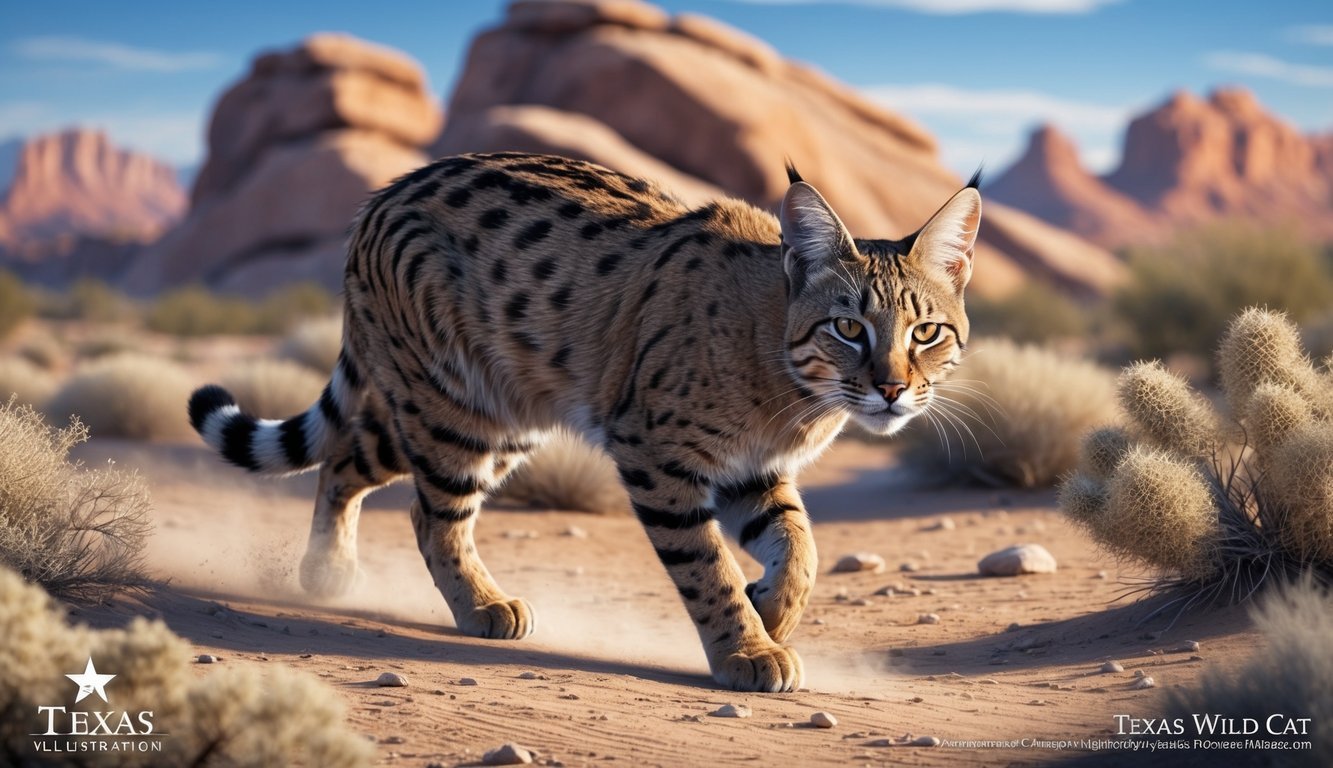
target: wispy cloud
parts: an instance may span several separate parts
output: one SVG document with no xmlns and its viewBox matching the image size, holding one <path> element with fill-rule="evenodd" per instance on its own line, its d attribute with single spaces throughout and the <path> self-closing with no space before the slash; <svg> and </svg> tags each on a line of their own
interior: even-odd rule
<svg viewBox="0 0 1333 768">
<path fill-rule="evenodd" d="M 1301 25 L 1292 27 L 1287 30 L 1287 37 L 1294 42 L 1303 44 L 1323 46 L 1333 46 L 1333 25 L 1310 24 L 1312 25 Z"/>
<path fill-rule="evenodd" d="M 10 44 L 10 50 L 15 56 L 30 61 L 96 64 L 120 70 L 167 73 L 214 68 L 223 62 L 221 56 L 208 52 L 169 52 L 71 36 L 41 36 L 17 40 Z"/>
<path fill-rule="evenodd" d="M 990 12 L 1000 12 L 1034 14 L 1086 14 L 1105 6 L 1115 4 L 1121 0 L 737 0 L 744 3 L 780 5 L 804 5 L 831 4 L 903 9 L 917 12 L 940 15 L 957 15 Z"/>
<path fill-rule="evenodd" d="M 1265 78 L 1302 86 L 1322 88 L 1333 88 L 1333 67 L 1291 63 L 1266 54 L 1249 52 L 1219 51 L 1206 54 L 1203 60 L 1206 65 L 1214 69 L 1231 73 Z"/>
<path fill-rule="evenodd" d="M 1021 150 L 1027 131 L 1037 123 L 1051 122 L 1074 138 L 1085 166 L 1099 172 L 1108 169 L 1118 156 L 1120 135 L 1137 105 L 1111 105 L 1065 98 L 1039 91 L 1024 89 L 970 89 L 944 84 L 880 85 L 860 88 L 862 93 L 891 110 L 911 116 L 926 125 L 938 139 L 943 161 L 961 174 L 983 163 L 997 173 L 1015 159 Z"/>
</svg>

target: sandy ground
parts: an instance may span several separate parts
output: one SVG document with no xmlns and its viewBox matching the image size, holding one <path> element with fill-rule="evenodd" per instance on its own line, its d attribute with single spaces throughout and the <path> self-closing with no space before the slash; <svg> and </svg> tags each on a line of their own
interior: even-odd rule
<svg viewBox="0 0 1333 768">
<path fill-rule="evenodd" d="M 485 751 L 509 741 L 534 749 L 547 765 L 897 764 L 955 766 L 1044 764 L 1079 756 L 1074 750 L 949 746 L 947 741 L 1110 738 L 1117 714 L 1151 716 L 1167 688 L 1194 683 L 1206 669 L 1238 666 L 1260 642 L 1241 609 L 1185 616 L 1168 629 L 1163 619 L 1141 624 L 1151 607 L 1119 598 L 1135 581 L 1061 519 L 1051 494 L 914 488 L 887 448 L 842 441 L 803 480 L 824 572 L 794 642 L 806 661 L 807 688 L 791 695 L 736 694 L 714 688 L 688 616 L 634 519 L 490 507 L 478 523 L 479 546 L 492 572 L 510 593 L 529 598 L 539 615 L 536 635 L 520 642 L 485 641 L 459 636 L 416 551 L 406 512 L 406 487 L 386 489 L 368 499 L 362 520 L 361 557 L 369 578 L 356 595 L 323 604 L 304 597 L 294 579 L 313 499 L 313 475 L 277 481 L 253 478 L 224 466 L 203 448 L 94 441 L 76 452 L 90 466 L 110 460 L 142 471 L 152 483 L 158 525 L 148 556 L 151 573 L 170 582 L 140 598 L 80 613 L 94 625 L 115 625 L 137 612 L 160 616 L 178 633 L 226 665 L 285 665 L 322 678 L 345 700 L 351 727 L 377 741 L 380 765 L 475 765 Z M 990 551 L 1019 542 L 1041 542 L 1059 560 L 1059 574 L 985 579 L 976 575 L 976 561 Z M 889 563 L 886 573 L 828 574 L 839 554 L 875 551 Z M 722 719 L 708 715 L 728 702 L 752 707 L 750 719 Z M 935 748 L 878 745 L 908 735 L 947 740 Z M 387 670 L 407 676 L 407 688 L 378 688 L 371 681 Z M 835 715 L 837 727 L 818 730 L 807 723 L 817 710 Z M 1132 690 L 1135 669 L 1153 676 L 1157 689 Z M 1106 659 L 1122 661 L 1125 673 L 1098 674 Z M 1175 650 L 1189 639 L 1202 644 L 1197 652 Z M 892 597 L 873 594 L 886 585 L 898 590 Z M 936 624 L 917 623 L 928 612 L 940 617 Z M 748 574 L 759 571 L 742 555 Z"/>
</svg>

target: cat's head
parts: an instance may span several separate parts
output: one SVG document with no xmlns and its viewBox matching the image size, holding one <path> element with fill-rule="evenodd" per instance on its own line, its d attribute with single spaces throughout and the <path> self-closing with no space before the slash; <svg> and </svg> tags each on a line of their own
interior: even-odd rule
<svg viewBox="0 0 1333 768">
<path fill-rule="evenodd" d="M 791 375 L 811 394 L 809 413 L 822 413 L 815 403 L 847 412 L 859 424 L 875 434 L 893 434 L 925 409 L 936 396 L 935 384 L 958 364 L 970 331 L 962 296 L 972 273 L 973 254 L 982 210 L 976 178 L 944 204 L 917 232 L 900 240 L 855 240 L 819 192 L 789 169 L 793 181 L 781 206 L 784 267 L 788 280 L 787 357 Z"/>
</svg>

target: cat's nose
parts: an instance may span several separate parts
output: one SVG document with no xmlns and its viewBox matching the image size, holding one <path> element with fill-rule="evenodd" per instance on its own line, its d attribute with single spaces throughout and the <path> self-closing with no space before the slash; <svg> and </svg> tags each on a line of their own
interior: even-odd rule
<svg viewBox="0 0 1333 768">
<path fill-rule="evenodd" d="M 886 401 L 891 404 L 895 402 L 907 388 L 906 383 L 893 381 L 876 385 L 882 393 Z"/>
</svg>

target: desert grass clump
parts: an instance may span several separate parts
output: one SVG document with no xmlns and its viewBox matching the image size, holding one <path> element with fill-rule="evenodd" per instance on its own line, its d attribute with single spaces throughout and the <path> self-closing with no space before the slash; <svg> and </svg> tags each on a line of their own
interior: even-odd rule
<svg viewBox="0 0 1333 768">
<path fill-rule="evenodd" d="M 86 439 L 88 430 L 76 421 L 66 429 L 53 429 L 31 408 L 11 400 L 0 407 L 0 507 L 0 564 L 15 569 L 24 577 L 65 598 L 93 600 L 123 588 L 141 585 L 144 581 L 141 556 L 150 527 L 150 499 L 145 485 L 136 475 L 112 469 L 90 471 L 67 461 L 70 448 Z"/>
<path fill-rule="evenodd" d="M 308 409 L 319 397 L 327 378 L 302 365 L 285 360 L 259 359 L 235 366 L 223 374 L 221 383 L 236 399 L 243 411 L 261 418 L 276 419 L 291 417 Z"/>
<path fill-rule="evenodd" d="M 6 271 L 0 269 L 0 339 L 4 339 L 12 332 L 29 316 L 35 311 L 36 303 L 26 287 L 18 278 Z"/>
<path fill-rule="evenodd" d="M 48 371 L 34 364 L 24 357 L 0 357 L 0 401 L 8 401 L 12 395 L 20 403 L 42 408 L 48 402 L 55 390 L 57 385 L 55 376 Z"/>
<path fill-rule="evenodd" d="M 327 376 L 331 375 L 342 348 L 343 336 L 343 323 L 341 315 L 306 320 L 300 323 L 282 340 L 277 353 L 280 358 L 294 361 Z"/>
<path fill-rule="evenodd" d="M 49 402 L 45 410 L 57 423 L 75 415 L 98 437 L 119 437 L 144 440 L 185 438 L 193 434 L 183 406 L 188 400 L 195 383 L 184 369 L 167 359 L 134 353 L 124 353 L 96 359 L 79 366 Z"/>
<path fill-rule="evenodd" d="M 1089 328 L 1088 315 L 1065 294 L 1042 282 L 1028 281 L 1008 295 L 994 299 L 980 296 L 968 298 L 967 311 L 973 333 L 990 337 L 1003 337 L 1026 343 L 1043 343 L 1064 339 L 1084 337 Z"/>
<path fill-rule="evenodd" d="M 1333 402 L 1333 378 L 1314 369 L 1300 346 L 1296 329 L 1283 314 L 1251 308 L 1238 315 L 1223 336 L 1218 355 L 1222 392 L 1229 409 L 1224 417 L 1186 383 L 1154 362 L 1127 367 L 1119 379 L 1119 399 L 1128 418 L 1127 444 L 1104 432 L 1086 439 L 1079 471 L 1064 480 L 1060 502 L 1068 517 L 1111 553 L 1147 566 L 1155 572 L 1149 591 L 1180 591 L 1175 604 L 1185 608 L 1204 602 L 1246 600 L 1273 577 L 1288 578 L 1308 574 L 1321 584 L 1333 580 L 1333 422 L 1326 404 Z"/>
<path fill-rule="evenodd" d="M 174 335 L 190 337 L 210 335 L 250 335 L 283 333 L 303 319 L 330 314 L 336 306 L 336 299 L 321 287 L 309 283 L 299 283 L 284 288 L 257 302 L 243 298 L 219 295 L 199 286 L 188 286 L 166 293 L 159 297 L 148 311 L 146 321 L 151 330 Z"/>
<path fill-rule="evenodd" d="M 1333 729 L 1323 725 L 1333 721 L 1333 654 L 1329 650 L 1329 639 L 1333 634 L 1333 596 L 1306 580 L 1270 592 L 1252 613 L 1253 620 L 1266 639 L 1266 648 L 1255 653 L 1242 669 L 1223 672 L 1215 669 L 1205 675 L 1197 688 L 1175 687 L 1168 692 L 1164 715 L 1169 719 L 1182 718 L 1193 727 L 1194 717 L 1204 715 L 1230 719 L 1240 724 L 1247 717 L 1261 724 L 1263 740 L 1281 742 L 1311 742 L 1311 749 L 1293 748 L 1247 752 L 1227 750 L 1219 755 L 1222 765 L 1270 765 L 1322 767 L 1333 765 Z M 1286 733 L 1290 721 L 1307 717 L 1306 728 L 1297 727 Z M 1271 722 L 1276 733 L 1269 731 L 1270 717 L 1279 716 Z"/>
<path fill-rule="evenodd" d="M 1114 374 L 1092 363 L 1040 347 L 999 339 L 977 340 L 975 349 L 950 378 L 935 384 L 935 399 L 926 414 L 931 427 L 921 424 L 903 434 L 906 460 L 927 471 L 934 471 L 992 485 L 1048 486 L 1077 465 L 1082 435 L 1091 429 L 1113 425 L 1120 420 L 1114 401 Z"/>
<path fill-rule="evenodd" d="M 192 648 L 160 622 L 136 618 L 125 628 L 98 631 L 69 625 L 59 607 L 42 591 L 5 568 L 0 568 L 0 679 L 0 763 L 8 765 L 101 766 L 257 766 L 297 764 L 351 768 L 370 764 L 374 751 L 365 738 L 343 729 L 344 711 L 335 692 L 310 677 L 284 669 L 211 669 L 204 675 L 195 675 L 189 663 Z M 96 722 L 87 712 L 108 708 L 96 695 L 74 704 L 74 687 L 65 674 L 82 671 L 90 657 L 100 672 L 116 675 L 104 686 L 110 708 L 133 713 L 148 711 L 154 734 L 161 734 L 162 751 L 40 752 L 36 750 L 48 723 L 38 706 L 64 706 Z M 104 735 L 103 741 L 118 742 L 116 735 Z M 134 724 L 142 732 L 142 719 Z"/>
<path fill-rule="evenodd" d="M 629 501 L 613 462 L 602 450 L 573 435 L 561 434 L 552 439 L 510 475 L 500 490 L 502 496 L 537 507 L 604 514 L 625 512 L 629 509 Z"/>
</svg>

